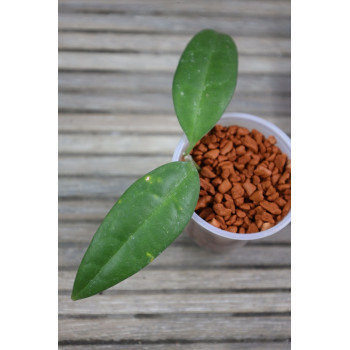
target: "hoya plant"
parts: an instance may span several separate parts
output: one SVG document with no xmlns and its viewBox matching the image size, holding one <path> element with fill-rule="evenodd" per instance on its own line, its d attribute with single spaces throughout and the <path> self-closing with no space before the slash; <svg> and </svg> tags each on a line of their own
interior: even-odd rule
<svg viewBox="0 0 350 350">
<path fill-rule="evenodd" d="M 82 260 L 77 272 L 71 296 L 73 300 L 87 298 L 115 285 L 139 271 L 151 262 L 181 234 L 193 214 L 199 196 L 200 186 L 198 170 L 190 157 L 185 157 L 185 161 L 171 162 L 159 167 L 140 178 L 127 189 L 105 217 L 93 238 Z M 238 55 L 236 45 L 230 36 L 208 29 L 199 32 L 190 41 L 181 56 L 173 80 L 172 93 L 175 112 L 181 126 L 188 139 L 188 146 L 183 156 L 188 156 L 195 144 L 215 126 L 232 98 L 236 86 L 238 65 Z"/>
</svg>

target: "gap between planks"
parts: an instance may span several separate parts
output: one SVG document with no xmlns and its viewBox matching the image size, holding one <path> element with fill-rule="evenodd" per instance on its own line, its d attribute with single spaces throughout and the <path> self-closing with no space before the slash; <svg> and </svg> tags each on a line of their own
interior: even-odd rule
<svg viewBox="0 0 350 350">
<path fill-rule="evenodd" d="M 174 34 L 170 35 L 159 34 L 153 35 L 142 34 L 108 33 L 91 33 L 61 32 L 58 36 L 58 44 L 59 50 L 79 50 L 100 51 L 104 50 L 126 52 L 136 52 L 140 53 L 144 52 L 151 53 L 172 53 L 181 54 L 192 36 L 188 35 L 178 35 Z M 262 37 L 245 37 L 235 36 L 234 40 L 237 46 L 239 53 L 243 55 L 250 55 L 289 56 L 291 51 L 290 38 Z"/>
<path fill-rule="evenodd" d="M 156 133 L 160 135 L 165 133 L 170 134 L 174 134 L 180 137 L 183 133 L 178 121 L 174 114 L 164 115 L 155 115 L 151 114 L 145 115 L 123 114 L 106 115 L 102 114 L 59 114 L 58 119 L 58 132 L 61 133 L 81 133 L 85 132 L 98 133 L 115 133 L 113 132 L 142 134 L 147 133 Z M 288 117 L 265 117 L 264 119 L 271 122 L 288 134 L 291 128 L 291 119 Z"/>
<path fill-rule="evenodd" d="M 165 350 L 163 349 L 172 350 L 290 350 L 291 346 L 290 342 L 285 339 L 277 339 L 273 342 L 269 341 L 265 342 L 248 341 L 232 343 L 227 341 L 220 340 L 213 342 L 188 342 L 180 344 L 178 340 L 172 344 L 168 342 L 159 343 L 145 344 L 138 340 L 135 345 L 128 342 L 125 344 L 111 342 L 97 341 L 98 344 L 86 341 L 82 342 L 74 342 L 67 341 L 59 343 L 59 349 L 64 350 L 115 350 L 117 345 L 119 350 Z"/>
<path fill-rule="evenodd" d="M 83 1 L 79 0 L 70 1 L 60 0 L 59 5 L 59 12 L 97 13 L 102 14 L 118 13 L 119 14 L 136 14 L 143 15 L 147 14 L 159 16 L 169 16 L 173 15 L 188 16 L 192 18 L 200 16 L 210 17 L 215 16 L 219 17 L 236 16 L 243 17 L 247 16 L 268 17 L 290 17 L 291 11 L 289 0 L 265 0 L 264 2 L 253 0 L 246 1 L 238 0 L 218 0 L 214 2 L 199 0 L 193 0 L 190 2 L 182 1 L 180 7 L 178 2 L 165 2 L 162 0 L 150 0 L 144 1 L 136 0 L 129 0 L 127 3 L 115 2 L 115 0 Z"/>
</svg>

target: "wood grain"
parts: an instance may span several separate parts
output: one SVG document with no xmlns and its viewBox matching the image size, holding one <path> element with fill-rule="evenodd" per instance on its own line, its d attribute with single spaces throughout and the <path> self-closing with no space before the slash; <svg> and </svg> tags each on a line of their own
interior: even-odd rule
<svg viewBox="0 0 350 350">
<path fill-rule="evenodd" d="M 128 115 L 118 114 L 111 115 L 101 114 L 74 114 L 68 113 L 66 114 L 59 114 L 58 121 L 58 129 L 59 133 L 107 133 L 111 133 L 118 132 L 123 133 L 146 134 L 148 133 L 161 135 L 164 134 L 172 134 L 177 135 L 180 140 L 183 132 L 175 115 L 146 115 L 132 114 Z M 278 117 L 268 116 L 263 118 L 276 125 L 286 133 L 290 134 L 291 130 L 290 117 Z"/>
<path fill-rule="evenodd" d="M 290 269 L 271 269 L 267 270 L 257 269 L 237 270 L 219 269 L 205 271 L 201 270 L 173 270 L 163 271 L 149 269 L 143 270 L 116 286 L 105 292 L 106 295 L 111 294 L 110 298 L 120 299 L 114 294 L 137 291 L 143 293 L 158 292 L 164 290 L 171 293 L 178 291 L 192 290 L 205 292 L 209 291 L 228 292 L 232 290 L 263 289 L 288 289 L 291 287 L 290 280 Z M 65 291 L 70 295 L 75 277 L 76 271 L 60 271 L 58 281 L 59 291 Z M 199 280 L 206 283 L 198 283 Z M 66 313 L 70 313 L 69 307 Z M 101 299 L 94 299 L 97 302 Z M 156 299 L 154 294 L 152 298 Z"/>
<path fill-rule="evenodd" d="M 117 200 L 118 198 L 116 197 L 108 200 L 94 199 L 81 200 L 83 199 L 71 200 L 59 200 L 58 211 L 58 220 L 99 220 L 103 219 L 108 212 Z"/>
<path fill-rule="evenodd" d="M 174 344 L 165 343 L 161 344 L 145 344 L 140 341 L 139 344 L 122 344 L 118 343 L 117 349 L 122 350 L 162 350 L 166 348 L 168 350 L 235 350 L 289 350 L 291 347 L 290 341 L 283 341 L 277 342 L 250 342 L 248 341 L 236 343 L 228 342 L 212 343 L 214 342 L 206 343 L 196 342 L 193 344 L 188 343 L 182 344 L 178 342 Z M 58 347 L 63 350 L 112 350 L 116 349 L 116 345 L 92 345 L 86 344 L 81 346 L 77 345 L 62 345 Z"/>
<path fill-rule="evenodd" d="M 105 134 L 108 133 L 116 135 L 115 133 L 136 134 L 146 134 L 148 133 L 161 135 L 164 134 L 176 134 L 179 140 L 183 133 L 175 114 L 163 115 L 157 115 L 151 114 L 147 115 L 131 114 L 127 115 L 119 114 L 110 115 L 100 114 L 74 114 L 68 113 L 66 114 L 60 114 L 58 120 L 58 130 L 60 134 L 69 133 L 92 133 L 97 134 L 100 132 Z M 279 116 L 275 117 L 271 116 L 267 116 L 262 119 L 270 121 L 290 135 L 291 129 L 290 117 Z"/>
<path fill-rule="evenodd" d="M 113 53 L 99 52 L 60 52 L 58 56 L 58 65 L 59 69 L 70 70 L 79 70 L 116 71 L 121 70 L 125 71 L 140 72 L 146 71 L 147 72 L 174 72 L 178 63 L 179 55 L 167 54 L 158 55 L 154 54 Z M 260 74 L 278 74 L 290 72 L 290 58 L 284 57 L 248 56 L 240 55 L 239 74 L 249 73 Z"/>
<path fill-rule="evenodd" d="M 209 253 L 198 246 L 184 233 L 148 267 L 116 286 L 90 299 L 72 302 L 70 294 L 77 267 L 96 229 L 117 198 L 141 175 L 169 161 L 182 132 L 174 114 L 171 96 L 172 77 L 182 50 L 193 35 L 204 28 L 211 28 L 234 36 L 240 54 L 239 75 L 235 96 L 226 111 L 251 113 L 266 118 L 290 135 L 290 94 L 291 90 L 290 67 L 290 0 L 204 0 L 182 1 L 146 0 L 58 0 L 59 77 L 58 81 L 59 105 L 58 130 L 59 134 L 58 182 L 59 202 L 58 207 L 59 229 L 58 237 L 59 327 L 59 348 L 69 350 L 145 349 L 234 350 L 290 350 L 290 293 L 291 281 L 290 258 L 291 225 L 277 235 L 249 243 L 244 247 L 223 255 Z"/>
<path fill-rule="evenodd" d="M 105 50 L 114 51 L 146 52 L 167 53 L 172 53 L 181 54 L 187 44 L 191 40 L 191 35 L 169 35 L 156 34 L 151 36 L 146 34 L 112 33 L 91 33 L 61 32 L 58 38 L 58 46 L 60 50 L 88 50 L 101 51 Z M 265 37 L 245 37 L 235 36 L 234 39 L 240 54 L 245 55 L 266 55 L 275 56 L 290 55 L 290 40 L 287 38 Z"/>
<path fill-rule="evenodd" d="M 130 177 L 106 178 L 71 178 L 61 177 L 58 179 L 59 193 L 59 198 L 72 198 L 77 197 L 80 199 L 85 197 L 89 198 L 93 197 L 104 198 L 111 198 L 111 196 L 120 197 L 128 187 L 138 179 L 137 175 L 134 177 Z"/>
<path fill-rule="evenodd" d="M 209 28 L 226 33 L 233 36 L 262 36 L 285 37 L 289 38 L 291 33 L 289 17 L 281 18 L 277 17 L 273 18 L 260 18 L 256 16 L 257 12 L 255 11 L 255 15 L 251 17 L 238 17 L 208 16 L 195 16 L 187 17 L 179 15 L 168 16 L 146 15 L 138 16 L 128 13 L 121 14 L 111 13 L 98 14 L 80 13 L 66 13 L 60 12 L 58 18 L 58 28 L 62 31 L 72 30 L 83 31 L 108 31 L 127 32 L 156 34 L 154 33 L 172 34 L 177 33 L 194 35 L 197 32 L 205 28 Z"/>
<path fill-rule="evenodd" d="M 75 132 L 74 133 L 88 132 L 99 133 L 97 132 L 110 133 L 118 132 L 139 134 L 142 133 L 149 133 L 161 135 L 163 133 L 167 134 L 172 133 L 179 137 L 183 132 L 175 115 L 167 115 L 141 114 L 143 115 L 133 114 L 126 115 L 120 114 L 111 115 L 99 114 L 68 114 L 60 114 L 58 120 L 58 129 L 59 133 Z M 284 126 L 287 127 L 290 125 L 290 120 L 286 118 L 281 120 L 280 124 L 284 122 Z M 278 121 L 282 118 L 269 118 Z"/>
<path fill-rule="evenodd" d="M 290 17 L 290 5 L 289 1 L 279 0 L 272 1 L 266 0 L 262 1 L 250 0 L 249 5 L 243 0 L 218 0 L 214 3 L 207 0 L 178 1 L 176 2 L 160 0 L 148 0 L 146 4 L 143 0 L 129 0 L 126 2 L 117 2 L 113 0 L 59 0 L 59 10 L 62 12 L 74 11 L 75 12 L 83 11 L 84 13 L 89 12 L 107 13 L 112 12 L 140 14 L 144 15 L 156 13 L 160 15 L 183 14 L 187 14 L 193 16 L 203 15 L 207 16 L 213 13 L 220 15 L 250 16 L 273 17 Z"/>
<path fill-rule="evenodd" d="M 137 176 L 139 177 L 161 165 L 171 161 L 171 155 L 157 156 L 152 155 L 151 157 L 130 155 L 126 156 L 104 156 L 104 155 L 88 157 L 84 155 L 80 157 L 70 156 L 63 156 L 58 159 L 58 167 L 60 175 L 95 176 L 108 176 L 112 175 L 131 176 Z"/>
<path fill-rule="evenodd" d="M 156 341 L 158 342 L 171 339 L 173 341 L 185 339 L 189 341 L 220 341 L 224 340 L 232 342 L 248 339 L 261 340 L 288 339 L 290 335 L 290 316 L 233 317 L 212 315 L 211 317 L 202 317 L 181 315 L 181 317 L 138 318 L 114 319 L 69 319 L 59 320 L 59 340 L 86 340 L 91 341 L 95 340 L 122 341 L 132 340 L 135 341 L 139 340 Z M 215 327 L 215 324 L 220 326 Z"/>
<path fill-rule="evenodd" d="M 58 76 L 59 88 L 62 92 L 66 91 L 70 92 L 85 91 L 99 92 L 110 91 L 137 93 L 151 92 L 171 94 L 173 76 L 172 72 L 102 72 L 61 71 Z M 272 75 L 266 74 L 250 74 L 240 74 L 238 78 L 236 92 L 237 94 L 250 95 L 259 93 L 263 94 L 286 95 L 290 95 L 291 82 L 289 74 L 276 74 Z"/>
<path fill-rule="evenodd" d="M 200 269 L 206 268 L 229 267 L 241 267 L 252 266 L 250 267 L 279 266 L 286 267 L 290 266 L 290 247 L 268 246 L 249 246 L 249 244 L 243 248 L 226 254 L 220 255 L 210 253 L 196 246 L 171 246 L 164 251 L 148 268 L 163 268 L 174 267 L 186 269 L 196 267 Z M 75 270 L 79 265 L 82 258 L 87 248 L 87 244 L 75 244 L 58 248 L 58 261 L 59 267 Z M 205 284 L 205 281 L 200 282 Z"/>
<path fill-rule="evenodd" d="M 59 135 L 59 152 L 62 154 L 67 154 L 72 153 L 76 154 L 80 153 L 99 154 L 131 154 L 135 153 L 142 154 L 152 154 L 156 155 L 163 154 L 172 154 L 175 149 L 177 144 L 179 141 L 179 137 L 174 135 L 169 136 L 155 135 L 125 135 L 116 133 L 112 135 Z"/>
<path fill-rule="evenodd" d="M 188 313 L 245 313 L 290 312 L 290 293 L 277 292 L 269 293 L 221 293 L 220 295 L 213 293 L 208 293 L 180 294 L 172 293 L 171 295 L 165 294 L 161 294 L 156 296 L 145 294 L 135 294 L 103 295 L 99 295 L 76 302 L 72 301 L 68 295 L 59 296 L 60 309 L 58 314 L 81 315 L 115 315 L 142 313 L 150 314 L 157 313 L 171 313 L 175 311 L 184 315 Z M 98 308 L 94 307 L 98 302 Z"/>
<path fill-rule="evenodd" d="M 61 112 L 71 112 L 73 111 L 86 112 L 123 113 L 132 112 L 140 114 L 148 114 L 152 113 L 159 114 L 169 114 L 174 112 L 171 94 L 150 93 L 136 94 L 117 93 L 113 92 L 95 93 L 87 92 L 73 93 L 59 92 L 58 107 Z M 242 112 L 249 113 L 261 116 L 284 117 L 290 115 L 290 96 L 256 95 L 239 95 L 233 98 L 225 112 Z"/>
</svg>

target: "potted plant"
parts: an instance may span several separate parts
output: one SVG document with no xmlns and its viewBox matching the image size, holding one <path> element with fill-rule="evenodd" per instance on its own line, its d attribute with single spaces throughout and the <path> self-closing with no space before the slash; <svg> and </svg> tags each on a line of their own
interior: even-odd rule
<svg viewBox="0 0 350 350">
<path fill-rule="evenodd" d="M 186 136 L 185 141 L 178 148 L 181 154 L 174 155 L 173 162 L 163 165 L 140 178 L 128 188 L 108 213 L 95 234 L 81 262 L 75 280 L 71 298 L 75 300 L 86 298 L 113 286 L 134 274 L 150 263 L 182 233 L 194 213 L 200 193 L 200 181 L 199 168 L 190 155 L 195 146 L 217 123 L 232 98 L 237 83 L 238 57 L 236 45 L 230 36 L 207 29 L 196 34 L 188 44 L 181 57 L 173 79 L 173 98 L 176 115 Z"/>
<path fill-rule="evenodd" d="M 285 210 L 284 215 L 280 221 L 272 224 L 268 222 L 268 228 L 263 227 L 259 227 L 259 231 L 247 234 L 238 233 L 238 229 L 230 231 L 230 227 L 225 228 L 216 227 L 211 224 L 208 217 L 203 217 L 203 213 L 207 209 L 200 210 L 196 210 L 193 214 L 191 219 L 185 230 L 188 235 L 200 246 L 205 248 L 210 251 L 221 253 L 230 251 L 235 248 L 244 246 L 248 241 L 264 238 L 282 231 L 291 221 L 290 203 L 290 199 L 281 203 L 281 211 Z M 276 143 L 281 151 L 290 159 L 291 155 L 291 142 L 289 137 L 280 129 L 269 121 L 256 116 L 244 113 L 225 113 L 218 122 L 219 125 L 226 126 L 238 125 L 249 130 L 258 130 L 265 135 L 271 135 L 276 139 Z M 173 157 L 173 162 L 182 159 L 183 151 L 187 148 L 188 142 L 186 135 L 183 135 L 174 152 Z M 209 181 L 215 182 L 215 180 L 208 178 L 202 174 L 205 166 L 200 173 L 200 177 Z M 215 203 L 215 195 L 213 195 L 214 201 L 208 205 L 210 210 Z M 285 168 L 289 167 L 286 171 L 290 173 L 290 162 L 287 162 Z M 269 195 L 269 189 L 266 189 L 265 193 Z M 251 202 L 249 197 L 247 193 L 248 200 L 245 202 Z M 239 208 L 239 203 L 236 202 L 237 208 Z M 273 199 L 267 195 L 267 199 Z M 269 220 L 269 213 L 267 213 L 267 216 Z"/>
</svg>

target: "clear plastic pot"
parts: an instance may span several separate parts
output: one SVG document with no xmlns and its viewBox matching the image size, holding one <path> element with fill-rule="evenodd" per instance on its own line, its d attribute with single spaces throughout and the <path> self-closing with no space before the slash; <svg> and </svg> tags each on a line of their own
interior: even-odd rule
<svg viewBox="0 0 350 350">
<path fill-rule="evenodd" d="M 257 233 L 243 234 L 233 233 L 214 227 L 194 213 L 190 221 L 185 230 L 194 241 L 200 246 L 214 252 L 225 252 L 244 245 L 249 241 L 263 238 L 281 232 L 291 222 L 291 210 L 278 224 L 269 229 Z M 291 140 L 284 132 L 272 123 L 261 118 L 253 115 L 242 113 L 225 113 L 218 123 L 224 126 L 236 125 L 248 128 L 249 130 L 256 129 L 265 135 L 265 137 L 272 135 L 276 138 L 278 147 L 291 159 Z M 183 135 L 174 152 L 172 160 L 176 161 L 180 160 L 188 144 L 188 141 L 185 135 Z"/>
</svg>

